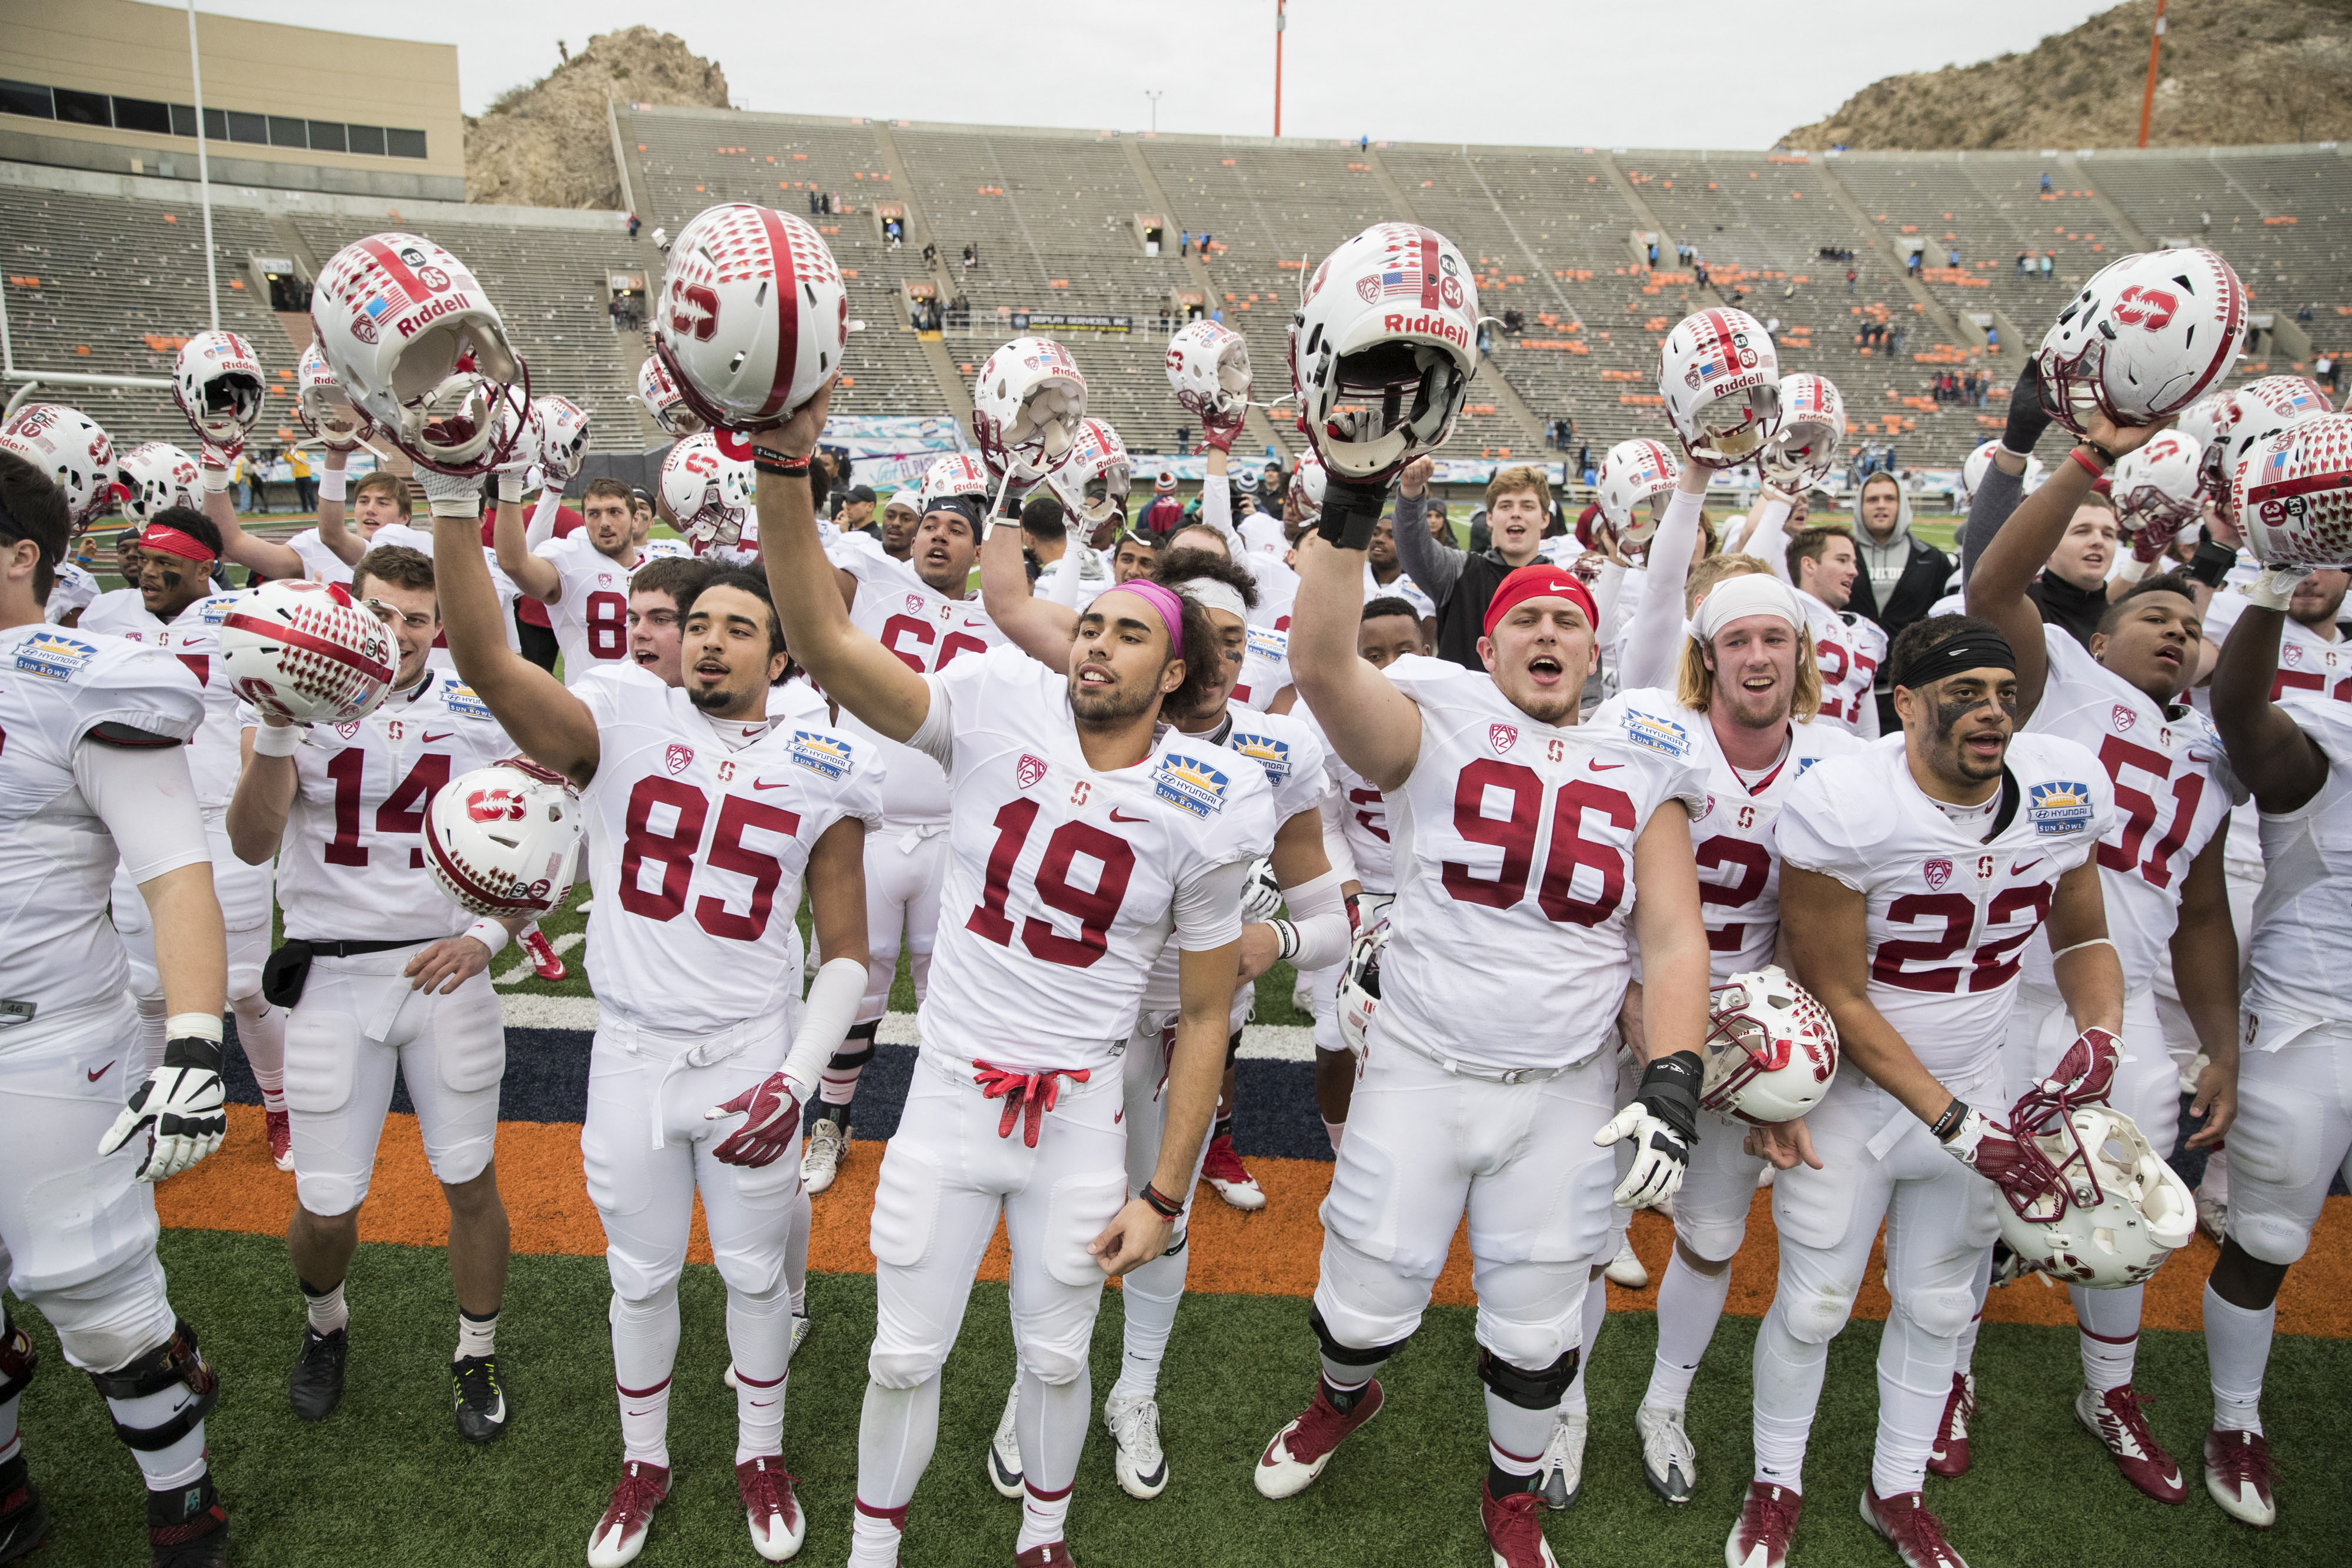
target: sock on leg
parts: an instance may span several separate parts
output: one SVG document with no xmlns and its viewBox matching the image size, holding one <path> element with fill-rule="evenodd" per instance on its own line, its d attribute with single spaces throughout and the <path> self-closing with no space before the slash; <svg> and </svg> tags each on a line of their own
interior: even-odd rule
<svg viewBox="0 0 2352 1568">
<path fill-rule="evenodd" d="M 230 1006 L 236 1019 L 238 1042 L 262 1095 L 266 1112 L 283 1113 L 286 1109 L 283 1092 L 286 1014 L 257 993 L 231 999 Z"/>
<path fill-rule="evenodd" d="M 1927 1462 L 1951 1388 L 1953 1342 L 1928 1333 L 1896 1304 L 1883 1330 L 1876 1366 L 1879 1410 L 1872 1472 L 1874 1488 L 1882 1498 L 1923 1490 Z"/>
<path fill-rule="evenodd" d="M 1805 1452 L 1818 1405 L 1827 1361 L 1827 1346 L 1798 1341 L 1780 1320 L 1777 1300 L 1759 1331 L 1753 1363 L 1753 1442 L 1756 1481 L 1801 1493 Z"/>
<path fill-rule="evenodd" d="M 763 1456 L 780 1456 L 791 1336 L 790 1298 L 781 1287 L 761 1296 L 730 1290 L 727 1311 L 727 1335 L 737 1377 L 738 1434 L 735 1464 Z"/>
<path fill-rule="evenodd" d="M 806 1186 L 798 1187 L 790 1220 L 791 1228 L 786 1242 L 784 1260 L 784 1275 L 791 1315 L 806 1315 L 805 1294 L 808 1249 L 811 1233 L 813 1208 L 812 1200 Z"/>
<path fill-rule="evenodd" d="M 2101 1393 L 2130 1385 L 2133 1378 L 2145 1286 L 2136 1285 L 2114 1290 L 2091 1291 L 2078 1286 L 2070 1288 L 2081 1332 L 2081 1352 L 2086 1387 Z"/>
<path fill-rule="evenodd" d="M 1180 1248 L 1128 1273 L 1120 1293 L 1124 1309 L 1123 1355 L 1112 1395 L 1113 1398 L 1155 1396 L 1159 1375 L 1183 1293 L 1188 1268 L 1189 1248 Z"/>
<path fill-rule="evenodd" d="M 868 1380 L 858 1426 L 857 1541 L 862 1551 L 868 1537 L 868 1520 L 897 1511 L 897 1528 L 903 1528 L 903 1512 L 933 1454 L 937 1441 L 941 1379 L 938 1372 L 913 1388 L 890 1388 Z M 853 1557 L 853 1562 L 895 1562 L 895 1557 Z M 889 1538 L 895 1552 L 896 1533 Z"/>
<path fill-rule="evenodd" d="M 1489 1490 L 1496 1498 L 1532 1489 L 1556 1422 L 1554 1410 L 1528 1409 L 1503 1398 L 1489 1389 L 1484 1395 L 1488 1427 Z"/>
<path fill-rule="evenodd" d="M 495 1311 L 480 1317 L 461 1309 L 459 1314 L 457 1344 L 454 1359 L 491 1356 L 495 1354 L 495 1333 L 499 1314 Z"/>
<path fill-rule="evenodd" d="M 323 1336 L 348 1326 L 349 1314 L 344 1297 L 344 1281 L 339 1281 L 331 1288 L 321 1290 L 297 1280 L 304 1299 L 307 1320 L 311 1329 Z"/>
<path fill-rule="evenodd" d="M 846 1108 L 852 1103 L 862 1072 L 873 1058 L 880 1019 L 853 1024 L 844 1040 L 842 1049 L 835 1052 L 821 1073 L 819 1097 L 822 1105 Z M 835 1119 L 846 1122 L 845 1114 Z"/>
<path fill-rule="evenodd" d="M 1326 1356 L 1320 1357 L 1322 1392 L 1328 1402 L 1342 1415 L 1349 1414 L 1385 1362 L 1364 1365 L 1343 1365 Z"/>
<path fill-rule="evenodd" d="M 648 1297 L 635 1301 L 614 1294 L 609 1312 L 625 1458 L 666 1469 L 670 1465 L 666 1440 L 672 1374 L 681 1329 L 675 1281 Z"/>
<path fill-rule="evenodd" d="M 1956 1343 L 1954 1372 L 1968 1375 L 1972 1369 L 1972 1358 L 1990 1287 L 1992 1260 L 1989 1252 L 1979 1265 L 1972 1287 L 1975 1302 L 1975 1311 L 1967 1325 L 1962 1330 Z"/>
<path fill-rule="evenodd" d="M 898 1563 L 898 1544 L 904 1531 L 908 1510 L 905 1505 L 886 1509 L 875 1508 L 859 1497 L 855 1504 L 849 1568 L 896 1568 Z"/>
<path fill-rule="evenodd" d="M 1731 1271 L 1727 1267 L 1712 1276 L 1689 1267 L 1678 1245 L 1670 1257 L 1660 1285 L 1657 1303 L 1658 1342 L 1650 1382 L 1642 1403 L 1652 1407 L 1679 1411 L 1685 1408 L 1688 1393 L 1727 1300 Z"/>
<path fill-rule="evenodd" d="M 1091 1406 L 1091 1379 L 1083 1365 L 1077 1376 L 1066 1383 L 1049 1383 L 1025 1370 L 1020 1375 L 1015 1431 L 1022 1456 L 1024 1490 L 1023 1518 L 1016 1542 L 1016 1553 L 1063 1539 L 1076 1471 L 1088 1427 Z"/>
<path fill-rule="evenodd" d="M 2213 1426 L 2221 1429 L 2263 1433 L 2259 1407 L 2263 1382 L 2275 1326 L 2276 1306 L 2249 1310 L 2226 1301 L 2208 1283 L 2203 1297 L 2203 1318 L 2215 1407 Z"/>
</svg>

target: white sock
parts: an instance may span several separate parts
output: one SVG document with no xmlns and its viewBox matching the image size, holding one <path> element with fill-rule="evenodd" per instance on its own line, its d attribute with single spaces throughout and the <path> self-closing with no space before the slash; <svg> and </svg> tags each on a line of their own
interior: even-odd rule
<svg viewBox="0 0 2352 1568">
<path fill-rule="evenodd" d="M 933 1453 L 937 1441 L 941 1376 L 936 1373 L 914 1388 L 889 1388 L 868 1380 L 858 1426 L 857 1538 L 861 1550 L 868 1536 L 868 1514 L 897 1512 L 896 1529 L 903 1530 L 904 1511 Z M 883 1563 L 896 1562 L 892 1555 L 869 1559 Z M 897 1535 L 893 1530 L 890 1550 L 895 1554 Z"/>
<path fill-rule="evenodd" d="M 2081 1332 L 2081 1352 L 2086 1387 L 2098 1394 L 2131 1385 L 2135 1367 L 2137 1343 L 2143 1306 L 2144 1284 L 2095 1291 L 2079 1286 L 2070 1288 Z"/>
<path fill-rule="evenodd" d="M 1810 1431 L 1817 1411 L 1827 1360 L 1827 1346 L 1798 1341 L 1780 1319 L 1780 1303 L 1776 1300 L 1759 1331 L 1753 1363 L 1753 1442 L 1756 1481 L 1801 1493 L 1802 1469 Z"/>
<path fill-rule="evenodd" d="M 635 1302 L 614 1294 L 609 1311 L 625 1459 L 667 1469 L 667 1418 L 675 1358 L 681 1331 L 675 1281 L 649 1297 Z"/>
<path fill-rule="evenodd" d="M 806 1316 L 805 1294 L 808 1248 L 811 1232 L 813 1209 L 811 1197 L 803 1185 L 798 1188 L 791 1217 L 784 1258 L 784 1272 L 791 1315 Z"/>
<path fill-rule="evenodd" d="M 1344 1120 L 1337 1123 L 1325 1118 L 1323 1124 L 1332 1149 L 1335 1154 L 1339 1151 L 1345 1125 Z"/>
<path fill-rule="evenodd" d="M 263 1097 L 265 1111 L 282 1114 L 286 1110 L 283 1090 L 286 1014 L 257 992 L 250 996 L 230 999 L 230 1008 L 235 1017 L 238 1042 Z"/>
<path fill-rule="evenodd" d="M 1677 1412 L 1685 1408 L 1688 1392 L 1727 1300 L 1732 1270 L 1727 1266 L 1711 1276 L 1689 1267 L 1678 1245 L 1672 1252 L 1660 1284 L 1657 1301 L 1658 1343 L 1649 1385 L 1642 1405 Z"/>
<path fill-rule="evenodd" d="M 1091 1381 L 1083 1365 L 1077 1376 L 1066 1383 L 1049 1384 L 1024 1369 L 1018 1377 L 1019 1399 L 1014 1426 L 1022 1458 L 1024 1481 L 1024 1514 L 1015 1547 L 1016 1553 L 1064 1539 L 1070 1497 L 1091 1414 Z"/>
<path fill-rule="evenodd" d="M 150 1491 L 164 1491 L 193 1484 L 205 1470 L 204 1426 L 199 1422 L 168 1447 L 152 1450 L 131 1450 Z M 137 1429 L 150 1429 L 164 1425 L 194 1401 L 194 1395 L 184 1384 L 176 1382 L 157 1392 L 131 1398 L 105 1400 L 117 1423 Z"/>
<path fill-rule="evenodd" d="M 2203 1327 L 2206 1335 L 2215 1409 L 2213 1426 L 2219 1429 L 2263 1434 L 2259 1406 L 2264 1372 L 2275 1327 L 2276 1305 L 2252 1311 L 2224 1301 L 2208 1282 L 2203 1297 Z"/>
<path fill-rule="evenodd" d="M 1582 1416 L 1588 1413 L 1586 1376 L 1597 1338 L 1606 1319 L 1607 1306 L 1605 1279 L 1596 1276 L 1590 1280 L 1582 1301 L 1580 1352 L 1574 1377 L 1558 1406 L 1559 1414 Z"/>
<path fill-rule="evenodd" d="M 1125 1277 L 1121 1293 L 1125 1317 L 1120 1369 L 1111 1395 L 1115 1399 L 1156 1396 L 1157 1381 L 1184 1291 L 1190 1248 L 1180 1248 L 1134 1270 Z"/>
<path fill-rule="evenodd" d="M 461 1310 L 459 1314 L 458 1339 L 454 1359 L 492 1356 L 495 1353 L 495 1332 L 499 1314 L 495 1312 L 478 1317 Z"/>
<path fill-rule="evenodd" d="M 344 1282 L 340 1282 L 323 1292 L 315 1292 L 307 1285 L 301 1286 L 309 1326 L 317 1333 L 324 1336 L 347 1326 L 350 1316 L 344 1298 Z"/>
<path fill-rule="evenodd" d="M 1532 1476 L 1536 1474 L 1557 1422 L 1554 1410 L 1529 1409 L 1505 1399 L 1489 1389 L 1483 1394 L 1487 1420 L 1490 1464 L 1512 1476 Z"/>
<path fill-rule="evenodd" d="M 860 1498 L 856 1502 L 853 1519 L 853 1538 L 848 1568 L 896 1568 L 898 1563 L 898 1544 L 903 1533 L 908 1509 L 903 1505 L 888 1510 L 876 1510 Z"/>
<path fill-rule="evenodd" d="M 792 1328 L 788 1297 L 782 1289 L 759 1297 L 730 1290 L 727 1311 L 727 1335 L 737 1377 L 738 1436 L 735 1464 L 763 1456 L 781 1456 L 786 1381 Z"/>
</svg>

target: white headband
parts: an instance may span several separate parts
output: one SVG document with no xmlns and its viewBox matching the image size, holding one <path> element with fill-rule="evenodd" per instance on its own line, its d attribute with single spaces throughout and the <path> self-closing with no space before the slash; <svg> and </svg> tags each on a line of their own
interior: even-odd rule
<svg viewBox="0 0 2352 1568">
<path fill-rule="evenodd" d="M 1179 591 L 1206 610 L 1225 612 L 1243 621 L 1247 621 L 1247 608 L 1238 590 L 1219 580 L 1202 577 L 1186 580 L 1175 585 Z"/>
<path fill-rule="evenodd" d="M 1737 620 L 1756 615 L 1771 615 L 1786 621 L 1793 629 L 1805 630 L 1808 622 L 1790 589 L 1771 575 L 1752 573 L 1724 579 L 1702 599 L 1690 624 L 1690 635 L 1701 643 L 1709 643 L 1725 626 Z"/>
</svg>

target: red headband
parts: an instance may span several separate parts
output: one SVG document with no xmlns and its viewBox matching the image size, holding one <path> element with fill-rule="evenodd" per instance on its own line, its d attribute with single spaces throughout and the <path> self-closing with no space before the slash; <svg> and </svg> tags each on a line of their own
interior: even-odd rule
<svg viewBox="0 0 2352 1568">
<path fill-rule="evenodd" d="M 217 559 L 216 553 L 193 536 L 177 528 L 157 524 L 149 524 L 137 537 L 141 549 L 179 557 L 196 562 L 208 563 Z"/>
<path fill-rule="evenodd" d="M 1598 610 L 1589 590 L 1568 570 L 1549 564 L 1537 563 L 1512 570 L 1498 585 L 1486 611 L 1483 626 L 1484 633 L 1491 637 L 1499 622 L 1517 605 L 1532 598 L 1565 597 L 1577 606 L 1597 633 Z"/>
</svg>

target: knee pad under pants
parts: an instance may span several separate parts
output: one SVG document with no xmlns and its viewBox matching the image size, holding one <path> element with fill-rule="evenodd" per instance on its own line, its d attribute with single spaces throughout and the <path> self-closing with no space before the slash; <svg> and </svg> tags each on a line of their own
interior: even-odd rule
<svg viewBox="0 0 2352 1568">
<path fill-rule="evenodd" d="M 2278 1266 L 2290 1266 L 2305 1256 L 2333 1176 L 2352 1170 L 2352 1029 L 2264 1012 L 2241 1056 L 2238 1115 L 2228 1134 L 2230 1187 L 2228 1234 L 2251 1258 Z"/>
<path fill-rule="evenodd" d="M 119 1368 L 172 1336 L 176 1320 L 166 1295 L 164 1272 L 152 1250 L 125 1260 L 101 1273 L 73 1284 L 31 1291 L 26 1299 L 47 1317 L 58 1338 L 68 1362 L 83 1371 L 106 1372 Z"/>
<path fill-rule="evenodd" d="M 1689 1251 L 1711 1263 L 1726 1263 L 1737 1255 L 1743 1243 L 1758 1187 L 1758 1176 L 1768 1162 L 1743 1153 L 1744 1131 L 1737 1125 L 1708 1114 L 1702 1116 L 1689 1166 L 1675 1198 L 1673 1222 L 1677 1240 Z"/>
<path fill-rule="evenodd" d="M 1573 1360 L 1581 1340 L 1583 1312 L 1588 1290 L 1601 1288 L 1591 1281 L 1591 1264 L 1581 1260 L 1564 1264 L 1525 1262 L 1474 1265 L 1474 1288 L 1477 1298 L 1476 1337 L 1479 1343 L 1515 1369 L 1549 1368 L 1567 1357 L 1569 1364 L 1561 1386 L 1575 1375 Z"/>
<path fill-rule="evenodd" d="M 1356 1352 L 1401 1344 L 1417 1330 L 1435 1280 L 1408 1276 L 1400 1272 L 1396 1264 L 1369 1256 L 1342 1237 L 1326 1230 L 1313 1307 L 1333 1346 Z M 1334 1360 L 1347 1359 L 1334 1352 Z"/>
</svg>

